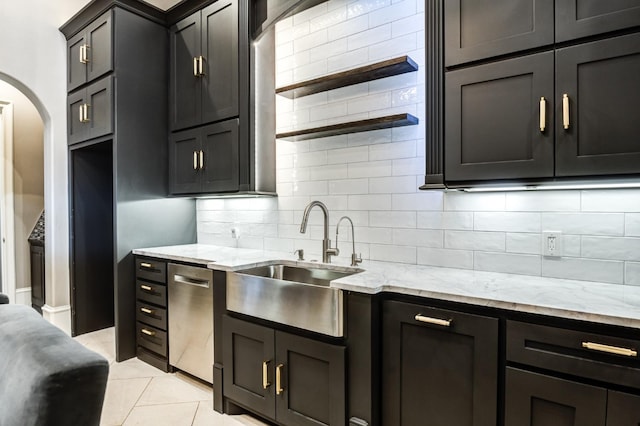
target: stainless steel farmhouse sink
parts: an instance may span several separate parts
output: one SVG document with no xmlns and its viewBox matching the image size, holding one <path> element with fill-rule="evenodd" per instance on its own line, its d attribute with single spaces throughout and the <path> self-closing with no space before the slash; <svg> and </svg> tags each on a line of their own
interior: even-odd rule
<svg viewBox="0 0 640 426">
<path fill-rule="evenodd" d="M 363 271 L 362 269 L 324 264 L 307 263 L 290 261 L 275 261 L 258 267 L 227 273 L 227 309 L 236 312 L 336 337 L 343 336 L 344 307 L 342 290 L 329 287 L 330 281 Z"/>
</svg>

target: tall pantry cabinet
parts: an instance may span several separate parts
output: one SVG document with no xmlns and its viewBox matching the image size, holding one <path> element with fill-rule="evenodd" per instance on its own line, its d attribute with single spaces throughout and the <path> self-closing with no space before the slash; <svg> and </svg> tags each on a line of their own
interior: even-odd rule
<svg viewBox="0 0 640 426">
<path fill-rule="evenodd" d="M 133 248 L 195 242 L 195 200 L 167 198 L 167 174 L 168 32 L 165 25 L 163 12 L 145 3 L 133 0 L 93 0 L 60 28 L 68 40 L 68 100 L 70 223 L 70 257 L 72 332 L 76 335 L 115 325 L 116 331 L 116 357 L 118 361 L 135 356 L 135 293 Z"/>
</svg>

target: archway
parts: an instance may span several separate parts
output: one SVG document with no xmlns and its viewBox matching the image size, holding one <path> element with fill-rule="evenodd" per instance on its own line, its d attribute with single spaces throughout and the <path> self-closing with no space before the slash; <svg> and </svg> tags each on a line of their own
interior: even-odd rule
<svg viewBox="0 0 640 426">
<path fill-rule="evenodd" d="M 2 172 L 0 178 L 0 192 L 2 196 L 0 204 L 0 250 L 2 286 L 3 292 L 7 293 L 13 302 L 30 305 L 32 300 L 31 294 L 32 272 L 28 239 L 34 226 L 44 209 L 44 121 L 36 104 L 17 86 L 13 84 L 15 81 L 0 74 L 0 125 L 1 129 L 0 150 L 2 161 Z M 41 300 L 37 305 L 41 307 L 45 300 Z"/>
</svg>

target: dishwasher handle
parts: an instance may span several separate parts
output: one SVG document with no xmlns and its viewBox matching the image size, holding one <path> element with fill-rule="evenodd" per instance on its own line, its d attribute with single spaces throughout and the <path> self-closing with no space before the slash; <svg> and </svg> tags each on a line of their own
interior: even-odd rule
<svg viewBox="0 0 640 426">
<path fill-rule="evenodd" d="M 210 288 L 210 280 L 204 279 L 199 279 L 178 274 L 174 274 L 173 279 L 174 282 L 184 284 L 205 288 Z"/>
</svg>

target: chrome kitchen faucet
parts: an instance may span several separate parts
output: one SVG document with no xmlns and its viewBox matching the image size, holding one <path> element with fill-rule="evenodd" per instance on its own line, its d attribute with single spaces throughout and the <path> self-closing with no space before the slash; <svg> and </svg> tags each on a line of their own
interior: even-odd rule
<svg viewBox="0 0 640 426">
<path fill-rule="evenodd" d="M 327 208 L 321 201 L 312 201 L 305 208 L 300 228 L 300 233 L 305 233 L 307 226 L 309 214 L 313 207 L 318 207 L 322 210 L 324 217 L 324 236 L 322 244 L 322 263 L 331 263 L 331 257 L 339 254 L 338 248 L 331 248 L 331 242 L 329 238 L 329 213 Z"/>
</svg>

